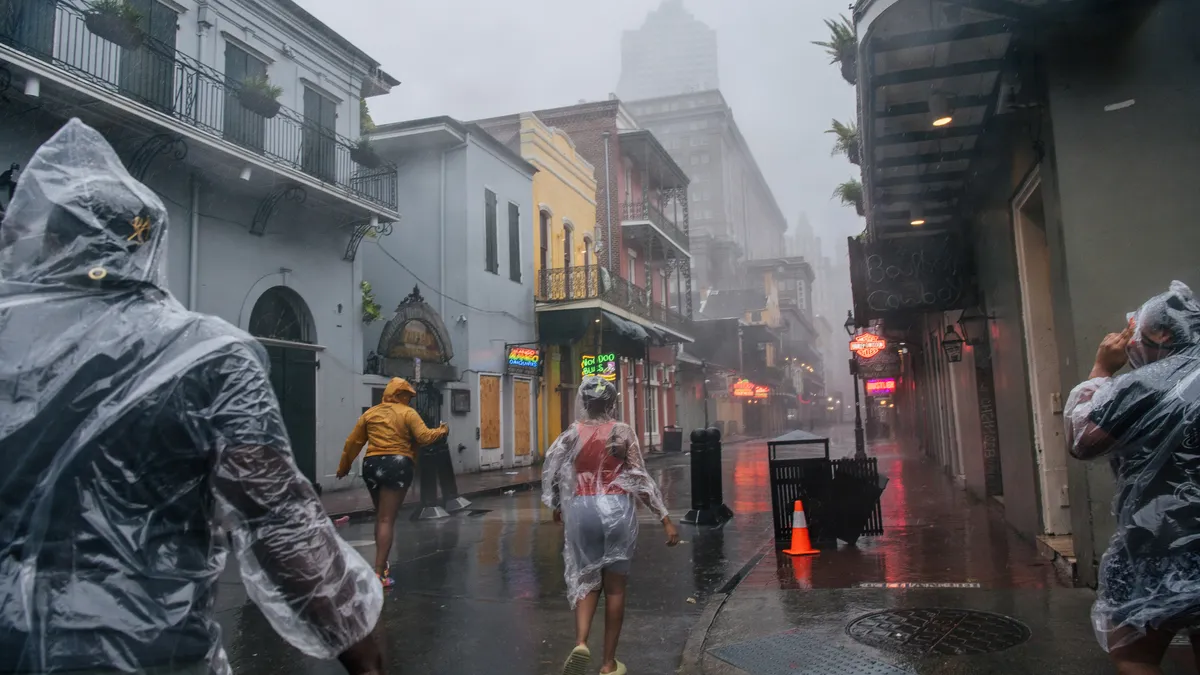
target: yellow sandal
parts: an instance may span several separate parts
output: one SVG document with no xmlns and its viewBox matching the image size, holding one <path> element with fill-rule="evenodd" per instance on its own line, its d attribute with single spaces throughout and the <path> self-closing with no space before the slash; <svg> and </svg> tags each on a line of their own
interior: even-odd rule
<svg viewBox="0 0 1200 675">
<path fill-rule="evenodd" d="M 590 649 L 585 645 L 579 645 L 574 648 L 570 654 L 566 662 L 562 671 L 563 675 L 586 675 L 586 671 L 591 659 Z"/>
</svg>

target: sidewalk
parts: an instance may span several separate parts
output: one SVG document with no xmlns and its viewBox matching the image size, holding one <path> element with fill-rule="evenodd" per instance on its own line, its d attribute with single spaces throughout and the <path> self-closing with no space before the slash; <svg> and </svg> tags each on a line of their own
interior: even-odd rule
<svg viewBox="0 0 1200 675">
<path fill-rule="evenodd" d="M 541 484 L 542 466 L 538 464 L 532 466 L 467 474 L 456 475 L 457 484 L 460 495 L 470 500 L 501 494 L 510 490 L 521 491 L 539 489 Z M 338 518 L 345 516 L 360 517 L 372 515 L 375 509 L 361 479 L 355 478 L 345 482 L 352 487 L 334 491 L 326 491 L 321 497 L 322 503 L 331 517 Z M 405 508 L 419 503 L 419 487 L 415 484 L 407 493 Z M 659 452 L 645 455 L 648 464 L 663 458 L 678 455 Z"/>
<path fill-rule="evenodd" d="M 992 507 L 969 498 L 933 463 L 890 442 L 873 444 L 869 453 L 879 458 L 880 472 L 892 479 L 882 498 L 885 534 L 815 556 L 791 558 L 768 546 L 764 555 L 727 594 L 713 597 L 690 637 L 679 672 L 688 675 L 784 675 L 792 673 L 870 672 L 880 675 L 915 673 L 1031 674 L 1054 673 L 1066 675 L 1114 672 L 1106 654 L 1095 644 L 1088 613 L 1095 594 L 1089 589 L 1068 588 L 1060 581 L 1052 563 L 1039 555 L 1033 542 L 1019 538 Z M 1196 672 L 1181 668 L 1191 650 L 1173 648 L 1165 673 Z"/>
</svg>

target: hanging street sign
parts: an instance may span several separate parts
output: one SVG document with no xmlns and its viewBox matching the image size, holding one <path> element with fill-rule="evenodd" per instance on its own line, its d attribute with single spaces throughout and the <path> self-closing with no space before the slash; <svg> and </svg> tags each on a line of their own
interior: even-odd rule
<svg viewBox="0 0 1200 675">
<path fill-rule="evenodd" d="M 897 384 L 895 378 L 885 378 L 883 379 L 876 379 L 865 381 L 866 392 L 868 396 L 890 396 L 896 392 Z"/>
<path fill-rule="evenodd" d="M 536 374 L 540 363 L 540 353 L 538 349 L 519 346 L 511 346 L 508 348 L 507 361 L 508 372 L 511 374 L 526 375 L 531 375 Z"/>
<path fill-rule="evenodd" d="M 616 381 L 618 375 L 617 368 L 617 361 L 615 353 L 610 353 L 597 356 L 592 356 L 586 355 L 581 358 L 581 373 L 583 377 L 592 376 L 598 376 L 610 382 Z"/>
<path fill-rule="evenodd" d="M 850 350 L 862 359 L 869 359 L 875 356 L 885 349 L 887 345 L 886 340 L 878 335 L 871 333 L 862 333 L 849 342 L 849 346 Z"/>
<path fill-rule="evenodd" d="M 741 398 L 750 398 L 754 397 L 755 391 L 755 385 L 748 380 L 743 379 L 734 383 L 731 389 L 731 393 L 734 397 Z"/>
</svg>

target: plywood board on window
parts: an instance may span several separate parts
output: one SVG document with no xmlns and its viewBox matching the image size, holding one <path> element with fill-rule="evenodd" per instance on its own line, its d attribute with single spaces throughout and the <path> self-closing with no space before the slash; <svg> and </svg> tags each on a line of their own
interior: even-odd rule
<svg viewBox="0 0 1200 675">
<path fill-rule="evenodd" d="M 494 376 L 481 375 L 479 379 L 480 399 L 480 436 L 482 449 L 495 449 L 500 447 L 500 377 Z"/>
<path fill-rule="evenodd" d="M 518 457 L 529 456 L 531 449 L 531 413 L 530 382 L 526 380 L 513 380 L 513 422 L 515 426 L 514 437 L 514 455 Z"/>
</svg>

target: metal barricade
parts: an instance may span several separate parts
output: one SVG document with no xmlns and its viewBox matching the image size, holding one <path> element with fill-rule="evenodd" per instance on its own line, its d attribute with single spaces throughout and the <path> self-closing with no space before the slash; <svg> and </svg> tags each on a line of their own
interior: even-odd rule
<svg viewBox="0 0 1200 675">
<path fill-rule="evenodd" d="M 466 509 L 471 503 L 459 495 L 448 443 L 445 438 L 418 451 L 418 465 L 420 508 L 412 515 L 412 520 L 427 520 L 447 517 L 452 513 Z M 414 402 L 414 408 L 428 427 L 434 428 L 442 424 L 442 392 L 433 381 L 420 381 L 415 384 L 417 392 Z"/>
</svg>

